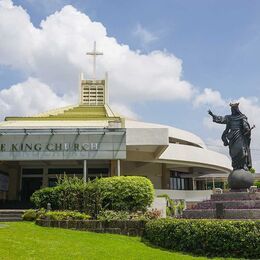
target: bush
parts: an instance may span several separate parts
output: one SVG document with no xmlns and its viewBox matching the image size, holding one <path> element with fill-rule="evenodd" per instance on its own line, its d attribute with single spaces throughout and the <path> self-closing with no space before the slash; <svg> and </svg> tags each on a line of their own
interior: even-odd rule
<svg viewBox="0 0 260 260">
<path fill-rule="evenodd" d="M 59 207 L 59 195 L 60 189 L 59 187 L 55 187 L 51 188 L 47 187 L 48 188 L 43 188 L 34 192 L 31 197 L 30 199 L 33 204 L 34 204 L 36 208 L 47 208 L 47 204 L 50 203 L 51 203 L 52 210 L 53 209 L 58 209 Z"/>
<path fill-rule="evenodd" d="M 30 210 L 26 210 L 22 216 L 22 219 L 25 221 L 34 221 L 38 218 L 45 214 L 45 209 L 36 210 L 32 209 L 28 209 Z"/>
<path fill-rule="evenodd" d="M 156 209 L 152 209 L 145 212 L 145 213 L 141 211 L 133 212 L 121 211 L 117 211 L 109 210 L 101 211 L 97 217 L 97 219 L 103 221 L 122 220 L 122 221 L 129 220 L 140 220 L 147 221 L 153 219 L 157 219 L 161 217 L 161 213 L 160 211 Z"/>
<path fill-rule="evenodd" d="M 49 211 L 44 214 L 42 214 L 40 218 L 43 219 L 47 219 L 59 221 L 64 220 L 87 220 L 91 218 L 89 215 L 82 213 L 74 211 Z"/>
<path fill-rule="evenodd" d="M 169 217 L 180 217 L 183 213 L 184 208 L 185 210 L 186 205 L 184 200 L 174 200 L 170 198 L 168 194 L 162 194 L 157 196 L 158 197 L 165 198 L 167 203 L 166 211 L 166 215 Z"/>
<path fill-rule="evenodd" d="M 122 177 L 117 177 L 103 178 L 98 180 L 98 185 L 101 189 L 102 203 L 102 208 L 112 210 L 120 210 L 133 212 L 139 210 L 144 211 L 150 206 L 153 201 L 154 197 L 154 189 L 152 184 L 150 180 L 144 177 L 130 176 L 120 176 Z"/>
<path fill-rule="evenodd" d="M 31 201 L 35 206 L 37 208 L 47 208 L 47 204 L 50 203 L 53 210 L 74 210 L 78 211 L 85 212 L 93 216 L 97 215 L 101 208 L 101 199 L 100 190 L 97 184 L 97 181 L 88 182 L 86 183 L 81 179 L 75 177 L 71 179 L 65 176 L 58 181 L 58 185 L 56 187 L 48 188 L 44 188 L 37 191 L 33 193 L 31 197 Z"/>
<path fill-rule="evenodd" d="M 107 210 L 105 211 L 101 211 L 97 217 L 98 220 L 105 221 L 120 220 L 124 221 L 125 220 L 129 220 L 131 218 L 129 213 L 125 211 L 117 211 Z"/>
<path fill-rule="evenodd" d="M 260 181 L 256 181 L 255 180 L 254 185 L 258 187 L 256 188 L 260 188 Z"/>
<path fill-rule="evenodd" d="M 51 203 L 52 209 L 67 210 L 74 210 L 82 212 L 85 212 L 95 218 L 101 210 L 109 210 L 130 211 L 145 210 L 153 201 L 154 190 L 151 182 L 147 178 L 141 177 L 115 177 L 99 179 L 86 183 L 81 179 L 75 177 L 71 178 L 64 176 L 64 179 L 58 181 L 58 185 L 56 187 L 48 188 L 44 188 L 33 193 L 31 200 L 37 209 L 42 207 L 46 208 L 48 203 Z"/>
<path fill-rule="evenodd" d="M 223 220 L 219 221 L 215 220 L 191 220 L 161 219 L 159 220 L 150 221 L 146 224 L 144 238 L 153 244 L 162 247 L 173 250 L 182 251 L 202 255 L 211 256 L 234 257 L 240 257 L 260 259 L 260 221 L 235 221 Z"/>
</svg>

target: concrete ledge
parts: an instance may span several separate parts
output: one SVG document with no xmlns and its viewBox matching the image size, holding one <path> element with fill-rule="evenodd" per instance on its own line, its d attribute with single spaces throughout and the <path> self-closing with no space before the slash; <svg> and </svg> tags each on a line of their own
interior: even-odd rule
<svg viewBox="0 0 260 260">
<path fill-rule="evenodd" d="M 100 233 L 104 233 L 119 234 L 131 236 L 142 236 L 145 228 L 146 221 L 133 220 L 123 221 L 118 220 L 118 221 L 109 221 L 87 220 L 80 220 L 76 221 L 71 220 L 67 221 L 63 221 L 45 220 L 39 219 L 35 221 L 37 225 L 45 227 L 54 227 L 61 228 L 78 230 L 95 232 Z"/>
</svg>

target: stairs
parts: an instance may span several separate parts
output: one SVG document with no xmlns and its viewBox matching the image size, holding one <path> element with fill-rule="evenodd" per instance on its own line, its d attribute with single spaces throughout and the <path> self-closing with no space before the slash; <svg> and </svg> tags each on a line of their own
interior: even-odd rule
<svg viewBox="0 0 260 260">
<path fill-rule="evenodd" d="M 24 212 L 24 210 L 8 209 L 0 209 L 0 222 L 7 222 L 18 221 L 22 221 L 22 215 Z"/>
<path fill-rule="evenodd" d="M 183 214 L 183 218 L 200 219 L 212 219 L 216 218 L 225 219 L 247 219 L 260 220 L 260 191 L 254 193 L 244 192 L 229 192 L 221 194 L 212 194 L 210 200 L 206 201 L 200 202 L 196 205 L 190 208 L 185 210 Z"/>
</svg>

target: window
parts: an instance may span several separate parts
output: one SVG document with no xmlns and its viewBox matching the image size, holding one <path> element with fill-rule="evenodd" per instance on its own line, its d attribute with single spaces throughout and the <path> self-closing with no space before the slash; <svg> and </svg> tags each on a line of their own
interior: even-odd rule
<svg viewBox="0 0 260 260">
<path fill-rule="evenodd" d="M 173 190 L 191 190 L 193 189 L 192 184 L 192 178 L 187 178 L 183 177 L 183 173 L 184 175 L 185 173 L 175 171 L 171 171 L 170 176 L 170 188 Z"/>
</svg>

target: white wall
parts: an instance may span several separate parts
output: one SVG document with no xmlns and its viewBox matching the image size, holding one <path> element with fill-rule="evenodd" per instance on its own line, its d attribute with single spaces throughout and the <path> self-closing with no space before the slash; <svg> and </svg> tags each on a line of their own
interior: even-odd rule
<svg viewBox="0 0 260 260">
<path fill-rule="evenodd" d="M 121 174 L 124 175 L 144 176 L 150 179 L 156 189 L 161 188 L 162 182 L 161 184 L 162 174 L 162 165 L 158 163 L 142 162 L 141 162 L 122 161 L 121 166 Z"/>
<path fill-rule="evenodd" d="M 211 190 L 168 190 L 156 189 L 155 192 L 156 196 L 160 195 L 165 194 L 169 195 L 170 198 L 175 200 L 182 199 L 188 202 L 194 202 L 206 200 L 209 200 L 212 193 L 214 192 Z"/>
</svg>

